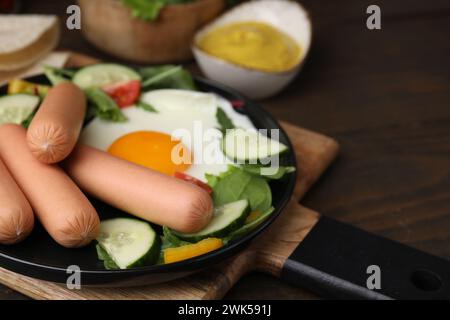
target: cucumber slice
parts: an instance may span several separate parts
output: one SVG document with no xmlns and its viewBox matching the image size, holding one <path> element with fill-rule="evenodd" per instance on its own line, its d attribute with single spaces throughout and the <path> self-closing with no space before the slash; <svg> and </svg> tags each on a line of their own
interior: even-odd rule
<svg viewBox="0 0 450 320">
<path fill-rule="evenodd" d="M 99 235 L 97 239 L 99 244 L 120 269 L 124 269 L 152 264 L 156 262 L 159 256 L 161 243 L 160 238 L 152 228 L 149 223 L 135 219 L 129 218 L 115 218 L 117 219 L 106 220 L 101 222 Z"/>
<path fill-rule="evenodd" d="M 113 84 L 133 80 L 141 80 L 141 76 L 137 72 L 130 68 L 121 65 L 115 64 L 95 64 L 97 65 L 88 66 L 83 68 L 76 73 L 73 78 L 72 81 L 81 88 L 84 89 L 91 87 L 101 87 L 105 85 Z"/>
<path fill-rule="evenodd" d="M 247 130 L 240 128 L 227 130 L 222 143 L 222 148 L 226 156 L 232 160 L 236 161 L 239 163 L 257 163 L 269 158 L 276 156 L 283 152 L 287 151 L 288 147 L 280 142 L 269 138 L 261 134 L 254 130 Z"/>
<path fill-rule="evenodd" d="M 196 233 L 183 233 L 172 231 L 174 235 L 183 240 L 191 242 L 197 242 L 203 239 L 213 237 L 219 238 L 224 236 L 242 226 L 250 211 L 250 205 L 247 199 L 240 200 L 220 206 L 215 209 L 213 218 L 209 224 L 202 230 Z"/>
<path fill-rule="evenodd" d="M 286 175 L 290 173 L 295 172 L 295 167 L 289 166 L 281 166 L 277 168 L 264 167 L 264 166 L 248 164 L 245 164 L 240 167 L 244 170 L 244 171 L 254 175 L 261 176 L 264 178 L 271 180 L 277 180 L 281 179 Z"/>
<path fill-rule="evenodd" d="M 33 95 L 25 94 L 15 94 L 11 95 L 0 97 L 0 125 L 8 123 L 20 124 L 28 118 L 38 106 L 40 102 L 39 97 Z"/>
</svg>

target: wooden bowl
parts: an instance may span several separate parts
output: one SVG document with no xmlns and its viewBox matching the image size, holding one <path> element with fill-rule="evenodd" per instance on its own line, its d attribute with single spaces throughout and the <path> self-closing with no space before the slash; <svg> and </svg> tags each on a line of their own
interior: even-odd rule
<svg viewBox="0 0 450 320">
<path fill-rule="evenodd" d="M 162 63 L 186 60 L 192 58 L 191 45 L 196 31 L 219 15 L 225 9 L 225 0 L 197 0 L 187 4 L 169 5 L 162 9 L 158 18 L 154 22 L 149 22 L 133 17 L 130 9 L 124 6 L 117 0 L 78 0 L 82 13 L 82 31 L 87 40 L 100 49 L 116 57 L 139 63 Z"/>
</svg>

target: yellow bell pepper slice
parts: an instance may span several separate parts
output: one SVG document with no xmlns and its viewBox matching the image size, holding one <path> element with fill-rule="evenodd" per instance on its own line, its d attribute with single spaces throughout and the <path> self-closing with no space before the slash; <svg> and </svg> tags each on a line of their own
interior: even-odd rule
<svg viewBox="0 0 450 320">
<path fill-rule="evenodd" d="M 8 87 L 8 93 L 9 95 L 22 93 L 36 95 L 43 97 L 47 94 L 50 88 L 50 86 L 36 84 L 19 79 L 15 79 L 11 81 L 10 80 Z"/>
<path fill-rule="evenodd" d="M 202 240 L 197 243 L 182 246 L 174 248 L 168 248 L 164 250 L 164 261 L 166 264 L 181 261 L 198 256 L 202 255 L 220 248 L 223 246 L 222 240 L 217 238 L 208 238 Z"/>
<path fill-rule="evenodd" d="M 252 222 L 259 218 L 262 214 L 262 212 L 257 210 L 255 211 L 250 212 L 250 213 L 247 217 L 245 221 L 245 224 L 251 223 Z"/>
</svg>

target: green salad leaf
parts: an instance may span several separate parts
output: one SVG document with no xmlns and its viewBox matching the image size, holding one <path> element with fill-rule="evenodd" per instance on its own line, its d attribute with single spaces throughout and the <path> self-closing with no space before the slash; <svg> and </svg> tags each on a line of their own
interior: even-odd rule
<svg viewBox="0 0 450 320">
<path fill-rule="evenodd" d="M 21 124 L 24 128 L 28 129 L 28 128 L 31 123 L 31 122 L 33 119 L 39 108 L 36 108 Z"/>
<path fill-rule="evenodd" d="M 174 65 L 160 65 L 162 66 L 149 67 L 141 68 L 139 71 L 143 79 L 142 86 L 145 90 L 151 89 L 172 88 L 176 89 L 197 90 L 192 76 L 190 72 L 184 69 L 180 66 Z"/>
<path fill-rule="evenodd" d="M 144 20 L 151 21 L 155 20 L 158 16 L 160 11 L 167 3 L 163 0 L 120 0 L 124 5 L 130 8 L 133 16 Z"/>
<path fill-rule="evenodd" d="M 95 110 L 95 115 L 102 119 L 117 122 L 123 122 L 128 120 L 123 114 L 118 106 L 114 100 L 100 88 L 96 87 L 91 87 L 84 90 L 89 102 Z"/>
<path fill-rule="evenodd" d="M 151 105 L 142 101 L 138 101 L 135 105 L 137 107 L 150 112 L 157 113 L 158 111 Z"/>
<path fill-rule="evenodd" d="M 230 166 L 228 171 L 224 175 L 216 177 L 213 188 L 213 194 L 214 204 L 217 206 L 243 199 L 247 199 L 249 202 L 252 210 L 257 210 L 263 212 L 270 208 L 272 203 L 272 193 L 267 181 L 262 177 L 250 174 L 238 167 Z"/>
<path fill-rule="evenodd" d="M 214 188 L 217 183 L 219 179 L 220 178 L 216 176 L 211 174 L 206 173 L 205 176 L 206 179 L 208 184 L 211 188 Z"/>
<path fill-rule="evenodd" d="M 52 85 L 54 86 L 60 83 L 64 82 L 71 81 L 71 80 L 75 73 L 75 71 L 55 67 L 47 65 L 45 65 L 44 68 L 44 73 Z"/>
<path fill-rule="evenodd" d="M 163 227 L 162 246 L 162 250 L 169 248 L 172 248 L 181 246 L 191 244 L 191 243 L 184 241 L 180 239 L 175 235 L 171 232 L 170 228 L 166 226 Z"/>
<path fill-rule="evenodd" d="M 221 130 L 224 135 L 226 131 L 227 130 L 236 128 L 232 121 L 221 107 L 217 107 L 216 116 L 217 122 L 219 123 L 220 127 L 219 129 Z"/>
<path fill-rule="evenodd" d="M 132 15 L 143 20 L 150 21 L 154 21 L 159 15 L 161 9 L 165 6 L 171 4 L 179 4 L 191 2 L 191 0 L 121 0 L 121 2 L 132 10 Z"/>
<path fill-rule="evenodd" d="M 232 232 L 224 238 L 222 239 L 225 244 L 226 244 L 230 241 L 241 237 L 247 234 L 263 222 L 273 213 L 274 209 L 272 206 L 265 211 L 256 219 L 251 222 L 245 224 L 238 229 Z"/>
</svg>

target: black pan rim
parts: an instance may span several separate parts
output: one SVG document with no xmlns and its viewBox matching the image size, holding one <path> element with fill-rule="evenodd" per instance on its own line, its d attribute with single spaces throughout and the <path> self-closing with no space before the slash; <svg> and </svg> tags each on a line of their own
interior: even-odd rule
<svg viewBox="0 0 450 320">
<path fill-rule="evenodd" d="M 173 272 L 186 272 L 199 270 L 216 263 L 236 254 L 249 244 L 255 238 L 274 222 L 277 217 L 281 214 L 291 198 L 295 187 L 298 170 L 286 177 L 286 190 L 282 196 L 279 204 L 269 218 L 251 232 L 239 239 L 228 244 L 220 249 L 204 255 L 175 263 L 167 264 L 154 265 L 129 269 L 115 270 L 92 270 L 86 269 L 80 270 L 80 273 L 85 275 L 124 276 L 130 276 L 150 274 L 157 274 Z M 274 118 L 257 104 L 249 100 L 234 90 L 219 83 L 198 76 L 194 76 L 195 82 L 200 85 L 213 89 L 209 91 L 222 95 L 224 93 L 238 100 L 244 101 L 244 105 L 243 109 L 253 122 L 252 116 L 258 115 L 258 117 L 269 123 L 275 128 L 280 130 L 280 136 L 283 137 L 290 150 L 289 155 L 289 165 L 295 166 L 298 169 L 295 154 L 292 143 L 285 131 Z M 57 273 L 61 276 L 67 276 L 67 269 L 56 266 L 41 264 L 6 255 L 0 252 L 0 261 L 9 266 L 10 270 L 27 275 L 31 273 L 35 274 L 41 271 L 46 272 Z M 44 74 L 33 76 L 24 79 L 42 84 Z M 0 91 L 5 91 L 5 85 L 0 87 Z M 46 277 L 41 279 L 53 281 Z"/>
</svg>

